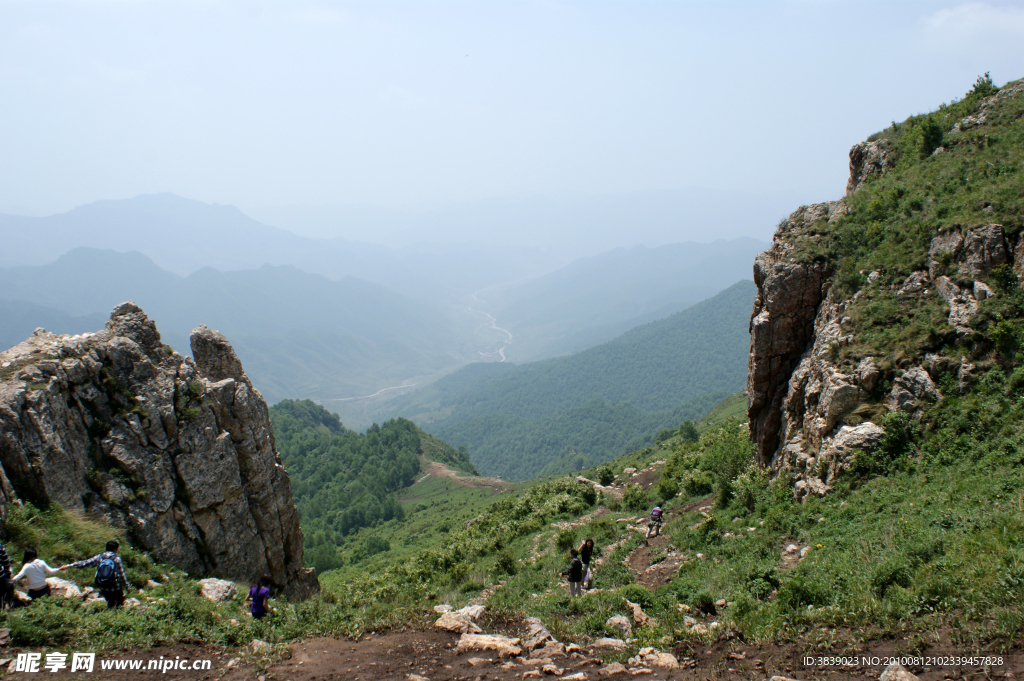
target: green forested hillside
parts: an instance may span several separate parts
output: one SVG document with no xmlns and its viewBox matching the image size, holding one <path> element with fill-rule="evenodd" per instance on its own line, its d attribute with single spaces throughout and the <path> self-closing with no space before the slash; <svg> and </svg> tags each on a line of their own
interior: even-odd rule
<svg viewBox="0 0 1024 681">
<path fill-rule="evenodd" d="M 621 453 L 628 444 L 642 445 L 641 436 L 700 416 L 722 398 L 744 385 L 749 341 L 747 327 L 755 290 L 753 282 L 739 282 L 712 298 L 665 319 L 638 327 L 610 342 L 570 356 L 522 365 L 475 363 L 416 393 L 394 400 L 393 412 L 411 418 L 451 444 L 467 447 L 481 473 L 520 480 L 538 475 L 575 470 Z"/>
<path fill-rule="evenodd" d="M 532 419 L 513 416 L 488 415 L 457 423 L 438 431 L 441 437 L 452 441 L 473 443 L 470 449 L 476 467 L 488 474 L 515 481 L 573 471 L 579 471 L 609 459 L 630 449 L 639 448 L 653 441 L 656 433 L 662 429 L 677 427 L 684 421 L 698 419 L 726 396 L 727 392 L 715 392 L 687 402 L 671 410 L 646 413 L 626 402 L 610 403 L 597 399 L 551 414 Z"/>
<path fill-rule="evenodd" d="M 403 511 L 395 492 L 412 483 L 421 468 L 422 441 L 428 438 L 433 458 L 447 458 L 456 466 L 473 471 L 464 454 L 426 435 L 407 419 L 396 419 L 372 427 L 364 434 L 345 429 L 338 418 L 313 402 L 285 400 L 269 409 L 278 449 L 291 478 L 293 495 L 305 536 L 306 561 L 322 571 L 341 565 L 342 559 L 336 548 L 341 537 L 360 528 L 396 518 L 401 519 Z"/>
</svg>

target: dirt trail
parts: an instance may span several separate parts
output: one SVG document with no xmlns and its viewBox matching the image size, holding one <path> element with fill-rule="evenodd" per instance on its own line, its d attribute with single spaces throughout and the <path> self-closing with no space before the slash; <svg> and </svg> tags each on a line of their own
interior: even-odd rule
<svg viewBox="0 0 1024 681">
<path fill-rule="evenodd" d="M 425 629 L 401 629 L 365 636 L 357 641 L 320 636 L 290 644 L 283 660 L 257 666 L 244 656 L 201 645 L 185 645 L 99 654 L 98 659 L 165 659 L 212 660 L 215 664 L 207 671 L 177 670 L 108 671 L 88 673 L 45 672 L 46 678 L 59 680 L 94 678 L 104 681 L 131 681 L 164 679 L 205 681 L 405 681 L 413 674 L 432 681 L 522 681 L 531 671 L 541 669 L 542 663 L 525 655 L 513 660 L 501 659 L 494 652 L 454 652 L 460 635 Z M 839 681 L 878 679 L 885 667 L 883 663 L 842 668 L 803 663 L 806 642 L 752 645 L 735 638 L 708 645 L 700 643 L 681 643 L 670 649 L 687 667 L 671 671 L 658 669 L 639 678 L 669 681 L 717 679 L 724 681 L 759 680 L 778 675 L 800 680 Z M 1011 652 L 1000 656 L 1006 664 L 986 670 L 979 667 L 909 667 L 923 681 L 951 679 L 1020 678 L 1024 673 L 1024 657 L 1020 640 Z M 604 667 L 591 651 L 586 650 L 573 656 L 556 656 L 550 659 L 566 676 L 582 672 L 588 681 L 632 678 L 628 672 L 605 677 L 598 672 Z M 875 641 L 855 650 L 840 642 L 832 653 L 882 659 L 898 654 L 895 641 Z M 485 632 L 523 636 L 517 622 L 485 622 Z M 941 657 L 966 654 L 945 643 L 920 651 L 921 657 Z M 41 673 L 7 673 L 11 679 L 41 679 Z M 839 641 L 853 639 L 851 632 L 836 632 Z M 938 632 L 941 640 L 949 641 L 950 631 Z M 227 668 L 232 658 L 244 661 Z"/>
<path fill-rule="evenodd" d="M 425 473 L 417 482 L 425 480 L 429 477 L 439 477 L 444 478 L 463 486 L 491 489 L 497 491 L 502 491 L 508 487 L 509 483 L 499 478 L 492 478 L 466 475 L 454 470 L 439 462 L 432 462 L 424 460 Z"/>
</svg>

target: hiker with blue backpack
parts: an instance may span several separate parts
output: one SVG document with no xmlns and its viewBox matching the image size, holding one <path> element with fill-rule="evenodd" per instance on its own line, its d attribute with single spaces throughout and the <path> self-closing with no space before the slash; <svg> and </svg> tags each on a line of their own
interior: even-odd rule
<svg viewBox="0 0 1024 681">
<path fill-rule="evenodd" d="M 60 566 L 61 570 L 96 566 L 95 586 L 99 589 L 109 608 L 116 608 L 124 604 L 124 591 L 128 589 L 128 583 L 121 560 L 117 555 L 119 544 L 115 539 L 106 543 L 106 551 L 86 560 Z"/>
</svg>

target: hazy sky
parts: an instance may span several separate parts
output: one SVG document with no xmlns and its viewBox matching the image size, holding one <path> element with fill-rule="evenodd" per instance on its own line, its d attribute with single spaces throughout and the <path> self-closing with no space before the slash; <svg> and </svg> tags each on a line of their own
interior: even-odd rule
<svg viewBox="0 0 1024 681">
<path fill-rule="evenodd" d="M 803 202 L 836 198 L 845 190 L 848 147 L 891 122 L 966 93 L 977 75 L 989 70 L 997 84 L 1024 76 L 1024 4 L 926 1 L 800 0 L 781 2 L 588 1 L 458 2 L 196 2 L 0 0 L 0 211 L 48 214 L 99 199 L 167 191 L 208 202 L 231 203 L 249 211 L 282 205 L 367 204 L 391 207 L 412 203 L 445 204 L 533 196 L 558 197 L 689 190 L 793 195 Z"/>
</svg>

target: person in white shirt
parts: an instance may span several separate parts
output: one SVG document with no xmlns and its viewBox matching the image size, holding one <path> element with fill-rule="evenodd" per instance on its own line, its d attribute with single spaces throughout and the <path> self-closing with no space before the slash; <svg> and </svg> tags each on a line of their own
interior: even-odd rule
<svg viewBox="0 0 1024 681">
<path fill-rule="evenodd" d="M 16 582 L 24 578 L 28 579 L 28 596 L 34 600 L 41 597 L 50 595 L 50 588 L 46 581 L 46 575 L 58 574 L 59 570 L 51 567 L 45 562 L 37 557 L 37 552 L 34 548 L 30 547 L 25 550 L 23 565 L 20 571 L 12 578 L 12 582 Z"/>
</svg>

